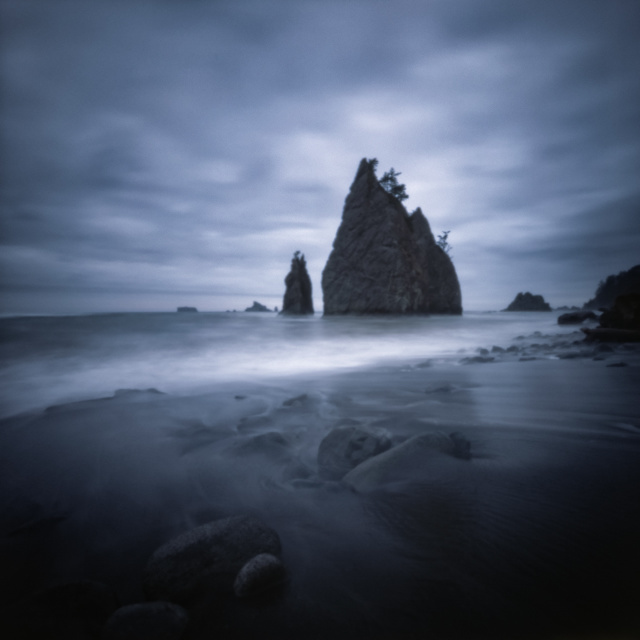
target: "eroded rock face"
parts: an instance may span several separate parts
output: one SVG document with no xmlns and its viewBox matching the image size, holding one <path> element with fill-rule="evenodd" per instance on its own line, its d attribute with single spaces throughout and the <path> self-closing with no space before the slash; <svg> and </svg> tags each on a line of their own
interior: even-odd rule
<svg viewBox="0 0 640 640">
<path fill-rule="evenodd" d="M 382 188 L 369 161 L 362 159 L 344 206 L 342 221 L 334 241 L 333 249 L 323 272 L 322 281 L 325 314 L 351 314 L 462 313 L 460 286 L 451 260 L 443 250 L 437 246 L 426 219 L 419 209 L 410 216 L 400 202 Z"/>
<path fill-rule="evenodd" d="M 284 295 L 282 311 L 283 314 L 300 315 L 306 315 L 314 313 L 312 297 L 312 286 L 310 278 L 306 268 L 306 262 L 303 254 L 296 252 L 291 263 L 291 268 L 285 279 L 286 290 Z"/>
</svg>

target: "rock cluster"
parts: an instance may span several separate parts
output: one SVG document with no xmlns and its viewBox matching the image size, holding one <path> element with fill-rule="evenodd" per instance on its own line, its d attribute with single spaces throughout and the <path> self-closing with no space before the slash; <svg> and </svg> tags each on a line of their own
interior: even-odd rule
<svg viewBox="0 0 640 640">
<path fill-rule="evenodd" d="M 551 307 L 544 299 L 542 295 L 535 295 L 528 292 L 524 293 L 520 292 L 504 311 L 551 311 Z"/>
<path fill-rule="evenodd" d="M 594 312 L 586 310 L 578 310 L 572 311 L 559 315 L 557 322 L 561 325 L 574 324 L 580 324 L 586 321 L 598 321 L 598 316 Z"/>
<path fill-rule="evenodd" d="M 205 590 L 230 591 L 238 573 L 248 561 L 261 554 L 279 555 L 281 549 L 280 540 L 277 533 L 259 520 L 249 516 L 237 516 L 214 521 L 191 530 L 171 540 L 155 551 L 146 565 L 143 577 L 143 585 L 146 596 L 152 600 L 165 600 L 178 603 L 187 602 Z"/>
<path fill-rule="evenodd" d="M 300 251 L 296 251 L 292 259 L 291 268 L 285 279 L 286 290 L 284 296 L 282 310 L 282 314 L 301 315 L 313 314 L 314 310 L 312 298 L 312 284 L 306 266 L 304 254 L 300 255 Z"/>
<path fill-rule="evenodd" d="M 640 342 L 640 294 L 634 293 L 617 296 L 615 303 L 611 309 L 604 311 L 600 317 L 600 327 L 593 329 L 581 329 L 586 335 L 587 341 L 620 342 Z"/>
<path fill-rule="evenodd" d="M 419 208 L 409 215 L 399 200 L 384 189 L 376 177 L 373 163 L 363 158 L 345 202 L 341 223 L 334 241 L 333 248 L 322 275 L 324 314 L 376 314 L 439 313 L 462 314 L 460 287 L 455 269 L 448 255 L 436 243 L 427 220 Z"/>
</svg>

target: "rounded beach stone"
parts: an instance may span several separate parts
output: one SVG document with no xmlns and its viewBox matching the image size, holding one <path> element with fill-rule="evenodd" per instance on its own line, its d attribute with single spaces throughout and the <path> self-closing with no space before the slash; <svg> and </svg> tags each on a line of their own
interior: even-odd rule
<svg viewBox="0 0 640 640">
<path fill-rule="evenodd" d="M 237 516 L 214 521 L 181 534 L 156 550 L 148 561 L 143 574 L 143 587 L 148 599 L 184 602 L 204 590 L 231 591 L 236 574 L 247 561 L 260 553 L 280 554 L 281 546 L 278 533 L 256 518 L 248 516 Z"/>
<path fill-rule="evenodd" d="M 387 450 L 391 447 L 391 441 L 385 436 L 380 436 L 356 427 L 351 426 L 333 429 L 321 442 L 318 451 L 318 466 L 319 474 L 323 479 L 332 480 L 338 480 L 362 462 Z"/>
<path fill-rule="evenodd" d="M 189 616 L 186 610 L 181 606 L 167 602 L 151 602 L 125 606 L 117 610 L 108 620 L 102 632 L 102 640 L 180 640 L 188 624 Z"/>
<path fill-rule="evenodd" d="M 234 584 L 234 592 L 236 596 L 241 597 L 251 596 L 272 588 L 282 583 L 285 577 L 285 570 L 283 565 L 279 558 L 271 554 L 265 553 L 256 556 L 247 562 L 241 569 L 236 577 Z"/>
</svg>

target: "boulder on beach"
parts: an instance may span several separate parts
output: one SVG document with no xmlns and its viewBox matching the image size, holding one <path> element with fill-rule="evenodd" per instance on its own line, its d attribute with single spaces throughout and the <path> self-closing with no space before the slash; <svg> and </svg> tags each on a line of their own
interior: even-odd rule
<svg viewBox="0 0 640 640">
<path fill-rule="evenodd" d="M 586 321 L 598 321 L 598 316 L 593 311 L 585 310 L 577 310 L 562 314 L 558 318 L 557 322 L 561 325 L 574 324 L 580 324 Z"/>
<path fill-rule="evenodd" d="M 278 556 L 282 550 L 278 533 L 258 519 L 250 516 L 235 516 L 207 523 L 184 533 L 169 541 L 154 552 L 143 571 L 143 585 L 146 596 L 150 599 L 184 603 L 203 591 L 208 590 L 227 592 L 231 590 L 238 571 L 252 558 L 262 553 L 267 553 Z"/>
<path fill-rule="evenodd" d="M 471 459 L 470 444 L 466 437 L 456 432 L 450 435 L 440 431 L 436 431 L 415 436 L 396 446 L 360 464 L 343 477 L 343 482 L 357 491 L 370 491 L 384 484 L 401 480 L 406 477 L 411 477 L 413 469 L 420 469 L 434 462 L 432 455 L 444 454 L 449 457 L 467 460 Z"/>
<path fill-rule="evenodd" d="M 381 314 L 435 313 L 462 314 L 460 286 L 454 266 L 446 252 L 436 243 L 427 220 L 419 208 L 409 215 L 399 199 L 384 189 L 375 175 L 376 160 L 362 159 L 344 206 L 341 223 L 336 235 L 332 250 L 322 275 L 324 314 Z"/>
<path fill-rule="evenodd" d="M 312 297 L 312 286 L 310 277 L 307 271 L 304 255 L 296 251 L 291 262 L 291 268 L 285 279 L 285 285 L 286 287 L 281 314 L 300 315 L 309 315 L 314 313 Z"/>
<path fill-rule="evenodd" d="M 618 296 L 630 293 L 640 294 L 640 264 L 633 267 L 627 271 L 623 271 L 615 275 L 610 275 L 604 280 L 599 283 L 594 297 L 584 304 L 584 309 L 601 309 L 613 306 Z"/>
<path fill-rule="evenodd" d="M 504 311 L 551 311 L 551 307 L 544 299 L 542 295 L 535 295 L 528 292 L 524 293 L 520 292 Z"/>
<path fill-rule="evenodd" d="M 284 582 L 286 574 L 284 566 L 279 558 L 271 554 L 265 553 L 256 556 L 247 562 L 239 571 L 234 582 L 234 592 L 236 596 L 242 598 L 257 595 L 280 585 Z"/>
<path fill-rule="evenodd" d="M 179 605 L 168 602 L 149 602 L 129 605 L 119 608 L 108 620 L 102 632 L 101 640 L 180 640 L 183 636 L 189 621 L 189 613 Z"/>
<path fill-rule="evenodd" d="M 335 428 L 321 441 L 318 451 L 318 469 L 320 477 L 327 480 L 338 480 L 355 467 L 371 457 L 378 455 L 392 447 L 390 439 L 383 435 L 379 435 L 351 426 Z"/>
<path fill-rule="evenodd" d="M 256 301 L 254 301 L 251 307 L 246 308 L 244 312 L 268 312 L 272 311 L 269 308 L 262 304 Z"/>
</svg>

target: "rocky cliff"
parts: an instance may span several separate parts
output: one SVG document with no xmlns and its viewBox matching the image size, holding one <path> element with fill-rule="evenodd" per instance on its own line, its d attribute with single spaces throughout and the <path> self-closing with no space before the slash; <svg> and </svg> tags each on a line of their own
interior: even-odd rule
<svg viewBox="0 0 640 640">
<path fill-rule="evenodd" d="M 314 312 L 312 297 L 312 286 L 310 278 L 306 268 L 306 262 L 303 253 L 301 256 L 299 251 L 296 251 L 292 259 L 290 272 L 286 275 L 285 282 L 286 289 L 284 295 L 282 311 L 283 314 L 301 315 L 313 314 Z"/>
<path fill-rule="evenodd" d="M 615 275 L 611 275 L 599 284 L 595 296 L 584 305 L 583 309 L 592 309 L 609 308 L 614 304 L 617 297 L 624 294 L 633 293 L 640 294 L 640 265 L 636 265 L 627 271 L 623 271 Z"/>
<path fill-rule="evenodd" d="M 449 257 L 436 243 L 427 221 L 419 208 L 410 216 L 400 201 L 383 189 L 376 177 L 373 164 L 363 158 L 345 202 L 342 219 L 329 258 L 322 275 L 324 314 L 374 314 L 439 313 L 462 314 L 460 287 L 455 269 Z"/>
</svg>

